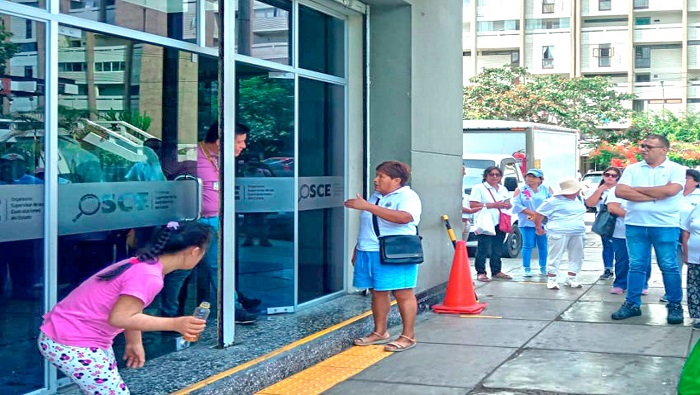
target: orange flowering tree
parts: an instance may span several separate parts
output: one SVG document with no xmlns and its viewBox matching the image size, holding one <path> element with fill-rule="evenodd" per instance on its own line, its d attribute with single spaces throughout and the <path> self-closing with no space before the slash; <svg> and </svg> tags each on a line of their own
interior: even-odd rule
<svg viewBox="0 0 700 395">
<path fill-rule="evenodd" d="M 623 168 L 630 164 L 638 162 L 641 159 L 640 154 L 640 147 L 636 144 L 617 143 L 613 144 L 604 141 L 589 153 L 589 160 L 599 168 L 604 168 L 608 166 L 613 166 Z"/>
</svg>

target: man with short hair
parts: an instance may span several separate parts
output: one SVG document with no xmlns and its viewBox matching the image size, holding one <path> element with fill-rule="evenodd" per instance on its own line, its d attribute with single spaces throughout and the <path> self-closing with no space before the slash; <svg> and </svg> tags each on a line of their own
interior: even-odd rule
<svg viewBox="0 0 700 395">
<path fill-rule="evenodd" d="M 662 272 L 667 299 L 667 323 L 672 324 L 683 324 L 683 319 L 681 273 L 677 262 L 676 247 L 680 231 L 679 226 L 679 209 L 685 177 L 685 168 L 667 158 L 667 153 L 670 147 L 669 141 L 662 135 L 651 134 L 646 137 L 641 145 L 641 155 L 644 160 L 627 167 L 619 180 L 616 190 L 616 196 L 628 201 L 625 219 L 627 244 L 629 255 L 628 283 L 626 300 L 618 310 L 610 315 L 614 321 L 642 315 L 640 308 L 642 291 L 646 281 L 646 274 L 652 246 L 655 252 L 658 264 Z"/>
</svg>

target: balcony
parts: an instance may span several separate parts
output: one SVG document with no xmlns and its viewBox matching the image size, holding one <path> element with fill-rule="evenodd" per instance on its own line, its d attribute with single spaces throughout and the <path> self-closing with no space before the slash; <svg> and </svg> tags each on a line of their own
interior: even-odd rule
<svg viewBox="0 0 700 395">
<path fill-rule="evenodd" d="M 477 40 L 477 48 L 482 49 L 503 49 L 520 48 L 520 35 L 518 31 L 505 31 L 503 32 L 484 32 L 478 33 Z"/>
<path fill-rule="evenodd" d="M 681 99 L 683 92 L 683 84 L 679 81 L 665 81 L 662 87 L 660 81 L 651 81 L 653 82 L 634 83 L 634 92 L 638 99 L 648 100 L 651 99 Z"/>
<path fill-rule="evenodd" d="M 636 26 L 634 30 L 634 43 L 658 43 L 681 42 L 683 38 L 682 24 L 678 23 L 673 23 L 669 24 L 660 24 L 641 26 Z"/>
</svg>

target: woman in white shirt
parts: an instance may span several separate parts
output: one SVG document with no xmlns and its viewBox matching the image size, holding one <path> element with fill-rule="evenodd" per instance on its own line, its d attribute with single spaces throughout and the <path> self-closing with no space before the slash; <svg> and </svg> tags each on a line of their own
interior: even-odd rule
<svg viewBox="0 0 700 395">
<path fill-rule="evenodd" d="M 690 317 L 694 320 L 693 329 L 700 329 L 700 207 L 696 206 L 687 216 L 681 227 L 682 231 L 681 237 L 682 241 L 683 262 L 687 263 L 687 302 Z"/>
<path fill-rule="evenodd" d="M 510 202 L 510 195 L 507 189 L 500 183 L 502 176 L 502 172 L 500 168 L 496 166 L 490 166 L 484 170 L 482 183 L 475 185 L 472 189 L 470 196 L 470 208 L 475 209 L 487 209 L 495 226 L 495 235 L 487 235 L 483 234 L 477 235 L 478 244 L 475 262 L 475 267 L 477 271 L 477 280 L 484 282 L 490 281 L 487 275 L 485 266 L 486 258 L 489 258 L 491 272 L 492 278 L 508 279 L 512 279 L 511 275 L 506 274 L 501 271 L 502 267 L 501 257 L 503 249 L 503 244 L 506 234 L 499 229 L 499 210 L 509 210 L 512 206 Z"/>
</svg>

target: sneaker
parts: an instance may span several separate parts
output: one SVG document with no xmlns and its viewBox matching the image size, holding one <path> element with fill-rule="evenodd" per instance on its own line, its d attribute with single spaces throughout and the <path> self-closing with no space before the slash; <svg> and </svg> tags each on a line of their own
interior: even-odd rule
<svg viewBox="0 0 700 395">
<path fill-rule="evenodd" d="M 666 295 L 665 293 L 664 295 L 663 295 L 659 298 L 659 302 L 664 302 L 664 303 L 668 302 Z"/>
<path fill-rule="evenodd" d="M 250 313 L 245 310 L 240 308 L 236 308 L 235 311 L 235 323 L 240 324 L 251 324 L 255 322 L 257 317 L 255 315 Z"/>
<path fill-rule="evenodd" d="M 546 276 L 548 274 L 547 272 L 547 268 L 545 267 L 540 267 L 540 275 Z"/>
<path fill-rule="evenodd" d="M 680 303 L 668 303 L 666 307 L 668 311 L 667 319 L 667 323 L 673 325 L 677 324 L 681 324 L 684 322 L 683 313 L 683 309 Z"/>
<path fill-rule="evenodd" d="M 559 288 L 559 286 L 557 282 L 557 277 L 548 277 L 547 286 L 548 289 L 558 290 Z"/>
<path fill-rule="evenodd" d="M 612 273 L 611 269 L 605 269 L 604 273 L 598 278 L 601 280 L 607 280 L 613 277 L 613 273 Z"/>
<path fill-rule="evenodd" d="M 530 268 L 524 268 L 523 271 L 523 277 L 532 277 L 532 272 Z"/>
<path fill-rule="evenodd" d="M 572 288 L 582 288 L 582 285 L 576 280 L 576 276 L 568 276 L 566 281 L 565 279 L 565 285 L 567 285 Z"/>
<path fill-rule="evenodd" d="M 634 305 L 628 302 L 624 302 L 620 308 L 615 312 L 610 315 L 613 320 L 621 320 L 637 316 L 641 316 L 641 311 L 640 307 Z"/>
<path fill-rule="evenodd" d="M 622 294 L 626 291 L 625 290 L 619 287 L 612 287 L 610 291 L 611 294 L 615 294 L 617 295 Z"/>
</svg>

